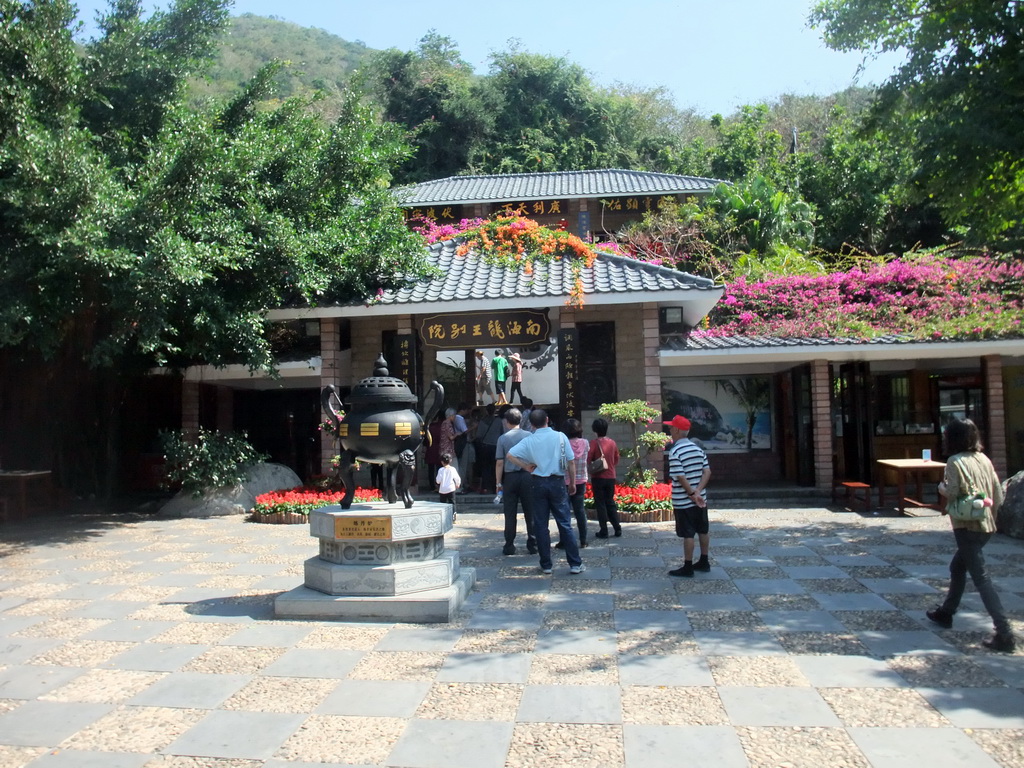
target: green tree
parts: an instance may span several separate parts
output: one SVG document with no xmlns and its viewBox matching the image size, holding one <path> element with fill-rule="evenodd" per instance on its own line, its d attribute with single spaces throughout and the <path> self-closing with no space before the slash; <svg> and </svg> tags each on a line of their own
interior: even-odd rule
<svg viewBox="0 0 1024 768">
<path fill-rule="evenodd" d="M 793 159 L 793 172 L 798 180 L 800 193 L 818 212 L 818 225 L 815 231 L 815 244 L 828 253 L 855 252 L 878 254 L 890 252 L 903 253 L 918 245 L 933 246 L 941 244 L 946 229 L 935 204 L 915 197 L 910 188 L 913 167 L 908 154 L 896 139 L 903 131 L 891 124 L 888 130 L 865 130 L 860 119 L 845 115 L 842 109 L 837 108 L 834 120 L 822 138 L 815 153 L 800 152 Z"/>
<path fill-rule="evenodd" d="M 196 111 L 187 104 L 186 81 L 203 70 L 226 16 L 226 0 L 183 0 L 143 20 L 137 0 L 116 0 L 100 24 L 101 34 L 79 50 L 72 38 L 74 11 L 66 0 L 30 1 L 0 0 L 0 60 L 6 74 L 0 106 L 0 237 L 0 347 L 8 347 L 7 361 L 25 360 L 27 371 L 41 375 L 39 397 L 56 399 L 56 374 L 79 387 L 82 409 L 73 434 L 55 430 L 52 462 L 67 469 L 63 480 L 84 491 L 111 490 L 119 406 L 134 374 L 155 365 L 243 362 L 253 368 L 274 366 L 263 313 L 270 306 L 363 299 L 421 269 L 422 250 L 387 191 L 390 165 L 407 155 L 396 128 L 381 124 L 351 96 L 332 126 L 310 111 L 308 100 L 290 100 L 273 110 L 263 110 L 277 67 L 266 67 L 233 102 L 216 111 Z"/>
<path fill-rule="evenodd" d="M 562 58 L 524 52 L 515 43 L 508 50 L 492 54 L 490 75 L 483 83 L 485 101 L 494 114 L 493 138 L 475 147 L 470 166 L 474 172 L 500 173 L 589 169 L 616 165 L 615 159 L 620 157 L 618 142 L 611 128 L 609 99 L 595 87 L 583 68 Z"/>
<path fill-rule="evenodd" d="M 362 78 L 364 86 L 380 106 L 383 120 L 399 124 L 408 130 L 415 152 L 396 172 L 396 181 L 403 183 L 412 183 L 455 175 L 466 170 L 473 149 L 490 134 L 492 119 L 470 65 L 463 60 L 451 39 L 432 31 L 422 38 L 417 51 L 407 52 L 391 49 L 375 54 Z"/>
<path fill-rule="evenodd" d="M 776 187 L 764 176 L 754 175 L 735 185 L 723 184 L 716 187 L 708 204 L 718 217 L 723 238 L 718 242 L 719 248 L 732 252 L 771 254 L 783 245 L 800 250 L 807 250 L 813 243 L 815 214 L 812 206 L 798 197 Z"/>
<path fill-rule="evenodd" d="M 743 106 L 737 119 L 725 120 L 718 114 L 711 119 L 711 124 L 719 134 L 717 143 L 711 153 L 710 168 L 712 176 L 726 181 L 735 182 L 756 175 L 761 176 L 778 185 L 784 178 L 782 159 L 785 145 L 781 136 L 770 124 L 770 113 L 766 104 L 754 106 Z"/>
<path fill-rule="evenodd" d="M 975 239 L 1017 243 L 1024 232 L 1024 110 L 1019 109 L 1024 93 L 1024 7 L 1020 1 L 994 2 L 987 0 L 826 0 L 817 4 L 811 16 L 811 23 L 822 28 L 825 41 L 834 50 L 876 52 L 907 50 L 907 60 L 882 88 L 873 113 L 879 122 L 894 114 L 908 115 L 912 134 L 905 148 L 915 161 L 914 183 L 923 197 L 936 200 L 952 223 L 969 226 Z"/>
<path fill-rule="evenodd" d="M 648 426 L 655 423 L 660 417 L 660 412 L 641 400 L 628 400 L 603 404 L 599 409 L 599 415 L 615 422 L 626 424 L 630 431 L 630 444 L 621 450 L 622 455 L 632 459 L 623 482 L 628 486 L 651 486 L 657 477 L 657 470 L 643 467 L 644 462 L 651 453 L 662 450 L 671 439 L 668 435 L 660 431 L 649 431 Z"/>
</svg>

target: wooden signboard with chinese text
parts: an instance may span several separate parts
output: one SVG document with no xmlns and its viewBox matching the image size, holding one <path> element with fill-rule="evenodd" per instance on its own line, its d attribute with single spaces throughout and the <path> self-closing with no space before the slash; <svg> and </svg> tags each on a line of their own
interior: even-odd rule
<svg viewBox="0 0 1024 768">
<path fill-rule="evenodd" d="M 434 349 L 480 349 L 527 346 L 548 340 L 551 330 L 547 312 L 536 310 L 497 310 L 492 312 L 478 312 L 427 316 L 421 319 L 419 334 L 425 346 Z"/>
<path fill-rule="evenodd" d="M 416 334 L 395 334 L 393 342 L 393 351 L 390 359 L 394 361 L 391 366 L 391 375 L 407 383 L 411 388 L 415 388 L 417 371 L 416 370 Z"/>
<path fill-rule="evenodd" d="M 579 342 L 578 331 L 574 328 L 561 328 L 558 333 L 559 361 L 559 369 L 561 384 L 560 400 L 563 405 L 565 418 L 581 419 L 579 385 Z"/>
</svg>

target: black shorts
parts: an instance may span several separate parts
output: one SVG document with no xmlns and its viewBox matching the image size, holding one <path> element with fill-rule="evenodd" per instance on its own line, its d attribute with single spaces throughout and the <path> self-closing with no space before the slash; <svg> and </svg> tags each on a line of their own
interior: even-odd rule
<svg viewBox="0 0 1024 768">
<path fill-rule="evenodd" d="M 673 508 L 675 520 L 676 536 L 685 539 L 694 538 L 695 534 L 709 534 L 709 524 L 708 509 L 692 506 L 684 508 Z"/>
<path fill-rule="evenodd" d="M 498 394 L 504 394 L 505 390 L 505 381 L 501 381 L 495 380 L 494 384 L 495 392 Z"/>
</svg>

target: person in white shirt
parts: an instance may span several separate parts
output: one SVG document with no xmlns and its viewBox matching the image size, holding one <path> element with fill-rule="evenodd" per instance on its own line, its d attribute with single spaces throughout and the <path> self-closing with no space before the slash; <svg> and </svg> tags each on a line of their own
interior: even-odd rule
<svg viewBox="0 0 1024 768">
<path fill-rule="evenodd" d="M 455 505 L 456 493 L 461 485 L 461 478 L 458 471 L 452 462 L 454 458 L 448 453 L 443 453 L 440 458 L 441 464 L 436 476 L 440 502 L 451 504 L 453 512 L 452 519 L 454 523 L 456 518 Z"/>
</svg>

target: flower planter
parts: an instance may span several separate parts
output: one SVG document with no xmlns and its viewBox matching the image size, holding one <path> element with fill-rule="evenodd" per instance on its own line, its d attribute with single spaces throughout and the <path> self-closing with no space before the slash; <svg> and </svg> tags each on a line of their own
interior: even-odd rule
<svg viewBox="0 0 1024 768">
<path fill-rule="evenodd" d="M 303 524 L 308 522 L 308 515 L 294 512 L 276 512 L 268 514 L 254 514 L 252 517 L 253 522 L 268 524 Z"/>
<path fill-rule="evenodd" d="M 672 509 L 666 510 L 653 510 L 641 512 L 633 512 L 619 511 L 619 518 L 622 523 L 641 522 L 669 522 L 674 520 Z M 598 517 L 595 509 L 587 509 L 587 516 L 588 520 L 597 521 Z"/>
<path fill-rule="evenodd" d="M 616 485 L 615 496 L 619 518 L 623 523 L 632 522 L 660 522 L 673 521 L 674 517 L 671 505 L 671 485 L 659 483 L 651 486 L 639 487 Z M 593 505 L 592 487 L 588 486 L 585 498 L 587 516 L 589 520 L 597 520 L 596 509 Z M 638 506 L 656 508 L 650 509 L 634 509 Z"/>
</svg>

